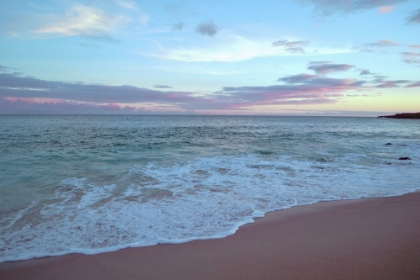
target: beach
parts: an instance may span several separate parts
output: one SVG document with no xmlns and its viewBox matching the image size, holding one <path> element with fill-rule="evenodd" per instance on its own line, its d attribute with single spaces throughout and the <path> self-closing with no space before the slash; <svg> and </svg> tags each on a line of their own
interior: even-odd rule
<svg viewBox="0 0 420 280">
<path fill-rule="evenodd" d="M 420 191 L 404 195 L 392 197 L 324 202 L 268 213 L 265 218 L 256 219 L 254 223 L 243 226 L 233 235 L 220 239 L 192 241 L 180 244 L 168 244 L 119 250 L 114 252 L 91 255 L 73 254 L 56 257 L 43 258 L 24 261 L 0 263 L 0 279 L 420 279 Z"/>
</svg>

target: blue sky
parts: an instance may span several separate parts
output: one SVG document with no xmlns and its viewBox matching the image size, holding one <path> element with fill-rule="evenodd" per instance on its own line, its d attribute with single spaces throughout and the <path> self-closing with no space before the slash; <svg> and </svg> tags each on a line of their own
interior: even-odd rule
<svg viewBox="0 0 420 280">
<path fill-rule="evenodd" d="M 0 113 L 136 113 L 265 114 L 360 115 L 420 111 L 420 2 L 416 0 L 348 0 L 224 1 L 167 1 L 95 0 L 89 1 L 49 0 L 43 1 L 15 0 L 0 2 Z"/>
</svg>

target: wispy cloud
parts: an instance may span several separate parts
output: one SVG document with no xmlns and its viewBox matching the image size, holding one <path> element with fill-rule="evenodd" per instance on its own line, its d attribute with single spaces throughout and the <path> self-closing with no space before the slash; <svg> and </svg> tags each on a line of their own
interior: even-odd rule
<svg viewBox="0 0 420 280">
<path fill-rule="evenodd" d="M 109 33 L 115 30 L 120 25 L 130 20 L 122 16 L 116 16 L 108 14 L 97 8 L 90 7 L 83 5 L 77 5 L 66 11 L 65 16 L 59 15 L 54 15 L 42 16 L 40 23 L 41 26 L 33 30 L 34 33 L 42 35 L 50 35 L 73 36 L 77 35 L 94 37 L 95 38 L 102 38 L 106 39 L 110 38 Z"/>
<path fill-rule="evenodd" d="M 148 55 L 167 60 L 171 60 L 191 62 L 214 62 L 218 61 L 225 62 L 233 62 L 250 60 L 255 58 L 268 57 L 302 55 L 299 53 L 297 54 L 290 49 L 282 47 L 273 47 L 271 38 L 265 39 L 255 39 L 246 38 L 240 35 L 234 34 L 227 31 L 220 31 L 218 36 L 203 46 L 195 47 L 190 47 L 166 48 L 161 45 L 161 53 L 153 53 Z M 355 52 L 347 46 L 340 48 L 335 48 L 319 47 L 315 46 L 305 48 L 305 54 L 309 56 L 311 55 L 315 56 Z M 306 45 L 305 41 L 289 41 L 289 48 L 292 44 L 299 45 Z"/>
<path fill-rule="evenodd" d="M 131 10 L 137 11 L 139 10 L 136 3 L 134 1 L 130 0 L 115 0 L 115 1 L 120 7 Z"/>
<path fill-rule="evenodd" d="M 409 1 L 410 0 L 302 0 L 305 2 L 309 2 L 313 4 L 315 9 L 315 12 L 324 16 L 331 15 L 337 13 L 345 14 L 350 13 L 366 10 L 377 8 L 386 7 L 397 4 Z"/>
<path fill-rule="evenodd" d="M 370 94 L 373 88 L 417 87 L 419 82 L 406 80 L 379 80 L 375 83 L 353 78 L 334 78 L 326 77 L 325 74 L 352 68 L 353 65 L 318 62 L 309 66 L 329 65 L 328 69 L 317 69 L 316 74 L 299 74 L 282 77 L 277 80 L 282 84 L 263 86 L 246 86 L 224 87 L 219 91 L 210 92 L 205 95 L 200 95 L 195 92 L 177 91 L 164 84 L 153 86 L 158 89 L 151 89 L 125 85 L 118 86 L 112 85 L 76 83 L 57 81 L 50 81 L 24 76 L 18 73 L 9 73 L 11 68 L 1 66 L 4 71 L 0 72 L 0 108 L 16 108 L 17 112 L 24 109 L 24 105 L 35 110 L 48 110 L 48 112 L 65 112 L 70 108 L 77 112 L 82 111 L 102 112 L 109 110 L 115 110 L 115 112 L 125 112 L 143 110 L 149 111 L 158 108 L 164 108 L 162 112 L 166 110 L 178 111 L 193 110 L 233 110 L 242 111 L 257 106 L 290 105 L 332 104 L 344 101 L 356 93 L 359 97 L 365 95 L 371 97 L 378 94 Z M 61 111 L 53 111 L 59 107 Z"/>
<path fill-rule="evenodd" d="M 317 75 L 305 74 L 299 74 L 297 75 L 293 75 L 284 77 L 277 80 L 278 81 L 290 84 L 298 84 L 305 83 L 311 80 L 318 78 L 318 76 Z"/>
<path fill-rule="evenodd" d="M 281 85 L 264 86 L 256 87 L 226 87 L 220 92 L 229 100 L 237 100 L 229 105 L 238 107 L 270 105 L 282 105 L 327 104 L 338 103 L 344 97 L 343 92 L 359 88 L 361 83 L 354 79 L 315 78 L 301 79 L 302 83 L 295 84 L 297 77 L 303 75 L 297 75 L 293 77 L 285 77 L 282 79 L 288 83 Z"/>
<path fill-rule="evenodd" d="M 8 33 L 12 33 L 18 36 L 24 34 L 32 34 L 40 37 L 51 36 L 81 36 L 92 39 L 108 42 L 117 42 L 113 35 L 132 22 L 144 24 L 148 21 L 148 16 L 141 12 L 133 1 L 125 0 L 115 0 L 115 3 L 120 7 L 131 10 L 129 13 L 120 14 L 115 12 L 108 12 L 97 7 L 77 4 L 68 9 L 64 13 L 44 14 L 31 14 L 19 19 L 14 20 L 19 22 L 9 24 L 13 30 L 7 30 Z M 134 16 L 130 18 L 129 14 Z"/>
<path fill-rule="evenodd" d="M 388 81 L 384 81 L 383 83 L 376 86 L 378 88 L 392 88 L 399 87 L 401 83 L 402 84 L 406 84 L 412 82 L 408 80 L 390 80 Z"/>
<path fill-rule="evenodd" d="M 362 69 L 364 70 L 361 70 L 360 75 L 372 75 L 371 71 L 366 69 Z"/>
<path fill-rule="evenodd" d="M 409 23 L 416 24 L 420 24 L 420 9 L 419 9 L 415 11 L 414 11 L 408 18 L 407 22 Z"/>
<path fill-rule="evenodd" d="M 44 99 L 46 100 L 39 99 L 37 100 L 21 98 L 0 98 L 0 110 L 1 114 L 122 114 L 137 113 L 135 114 L 144 113 L 154 113 L 152 111 L 141 108 L 137 108 L 128 106 L 120 106 L 113 103 L 105 104 L 99 104 L 79 103 L 59 100 L 57 101 Z"/>
<path fill-rule="evenodd" d="M 187 92 L 161 91 L 131 86 L 115 86 L 96 84 L 70 83 L 54 81 L 47 81 L 30 77 L 26 77 L 10 73 L 0 73 L 0 96 L 7 97 L 34 98 L 53 98 L 71 101 L 86 102 L 109 103 L 124 103 L 149 102 L 170 102 L 179 103 L 194 101 L 193 93 Z"/>
<path fill-rule="evenodd" d="M 401 55 L 402 53 L 403 62 L 410 64 L 420 64 L 420 52 L 402 52 Z"/>
<path fill-rule="evenodd" d="M 374 53 L 375 51 L 371 49 L 368 49 L 364 48 L 359 51 L 361 52 L 370 53 Z"/>
<path fill-rule="evenodd" d="M 107 106 L 107 104 L 113 104 L 120 107 L 124 104 L 152 103 L 171 106 L 178 109 L 231 110 L 240 110 L 257 105 L 288 104 L 334 103 L 343 96 L 340 92 L 361 86 L 356 80 L 321 78 L 316 78 L 297 85 L 290 84 L 261 87 L 225 87 L 219 92 L 215 92 L 211 95 L 204 97 L 191 92 L 167 91 L 155 90 L 130 86 L 116 86 L 92 84 L 57 82 L 48 81 L 6 73 L 0 73 L 0 80 L 1 87 L 0 96 L 3 100 L 25 102 L 29 104 L 45 103 L 50 105 L 54 104 L 75 105 L 97 106 Z"/>
<path fill-rule="evenodd" d="M 295 53 L 299 53 L 303 54 L 305 53 L 304 46 L 305 48 L 308 44 L 309 46 L 309 41 L 294 41 L 282 40 L 278 40 L 280 41 L 273 42 L 271 45 L 275 47 L 282 47 L 286 52 Z"/>
<path fill-rule="evenodd" d="M 215 94 L 219 94 L 218 100 L 225 101 L 224 108 L 229 109 L 241 109 L 254 106 L 279 105 L 297 105 L 320 104 L 331 104 L 341 102 L 346 98 L 345 92 L 364 91 L 370 91 L 371 86 L 365 86 L 365 81 L 349 78 L 342 79 L 330 78 L 324 76 L 307 74 L 299 74 L 280 78 L 281 85 L 261 86 L 224 87 L 221 91 Z M 381 95 L 381 93 L 372 93 L 374 94 L 365 93 L 357 96 L 375 97 Z M 396 80 L 392 82 L 397 86 L 404 83 L 408 83 L 409 81 Z"/>
<path fill-rule="evenodd" d="M 213 37 L 218 31 L 218 26 L 212 21 L 207 21 L 209 22 L 205 22 L 198 25 L 197 26 L 195 30 L 198 33 L 204 36 L 206 36 Z"/>
<path fill-rule="evenodd" d="M 369 43 L 365 44 L 365 46 L 372 47 L 387 47 L 400 46 L 401 44 L 397 42 L 389 40 L 383 39 L 380 40 L 374 43 Z"/>
<path fill-rule="evenodd" d="M 303 47 L 308 45 L 309 43 L 309 41 L 292 41 L 284 40 L 280 40 L 275 42 L 274 43 L 273 41 L 272 46 L 279 47 L 277 46 L 286 47 Z"/>
<path fill-rule="evenodd" d="M 370 82 L 375 83 L 384 83 L 384 82 L 387 77 L 388 76 L 379 75 L 375 75 L 374 78 L 375 79 Z"/>
<path fill-rule="evenodd" d="M 327 74 L 335 72 L 339 72 L 346 71 L 350 69 L 355 67 L 354 65 L 344 64 L 336 64 L 322 61 L 320 62 L 311 62 L 308 67 L 308 70 L 312 70 L 316 72 L 318 74 Z"/>
<path fill-rule="evenodd" d="M 384 48 L 388 48 L 397 47 L 403 48 L 420 49 L 420 45 L 414 44 L 404 44 L 390 40 L 385 39 L 381 39 L 376 42 L 372 43 L 368 43 L 363 46 L 371 47 L 374 49 L 361 49 L 361 52 L 387 53 L 390 53 L 388 52 L 383 51 Z M 420 64 L 420 60 L 419 53 L 407 51 L 405 52 L 399 52 L 402 56 L 402 61 L 409 64 Z M 379 48 L 383 50 L 378 50 Z"/>
<path fill-rule="evenodd" d="M 168 89 L 173 87 L 166 85 L 165 85 L 154 85 L 155 88 L 164 89 Z"/>
<path fill-rule="evenodd" d="M 182 18 L 184 19 L 189 17 L 195 15 L 199 14 L 199 12 L 195 10 L 195 9 L 192 4 L 185 1 L 175 1 L 169 4 L 168 4 L 163 7 L 164 10 L 169 16 L 177 18 Z"/>
<path fill-rule="evenodd" d="M 179 23 L 174 23 L 172 26 L 172 30 L 175 31 L 179 31 L 183 30 L 184 26 L 185 28 L 185 23 L 183 22 L 177 22 Z"/>
<path fill-rule="evenodd" d="M 9 71 L 9 68 L 5 66 L 1 65 L 0 66 L 0 72 L 4 72 L 2 71 L 6 72 L 4 71 Z"/>
<path fill-rule="evenodd" d="M 420 82 L 414 82 L 416 83 L 412 83 L 405 86 L 405 88 L 407 88 L 420 87 Z"/>
</svg>

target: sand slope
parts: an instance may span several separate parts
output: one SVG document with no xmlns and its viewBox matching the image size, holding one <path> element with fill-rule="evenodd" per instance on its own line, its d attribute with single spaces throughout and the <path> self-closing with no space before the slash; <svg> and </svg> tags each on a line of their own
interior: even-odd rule
<svg viewBox="0 0 420 280">
<path fill-rule="evenodd" d="M 0 264 L 0 279 L 168 279 L 383 279 L 420 279 L 420 192 L 396 197 L 320 203 L 271 213 L 252 224 L 242 227 L 236 234 L 223 239 L 198 241 L 175 245 L 163 245 L 121 250 L 116 252 L 93 255 L 74 255 Z"/>
</svg>

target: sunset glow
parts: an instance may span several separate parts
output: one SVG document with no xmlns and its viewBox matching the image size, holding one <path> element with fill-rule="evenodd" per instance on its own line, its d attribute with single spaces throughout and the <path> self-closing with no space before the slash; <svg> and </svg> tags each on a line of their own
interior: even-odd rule
<svg viewBox="0 0 420 280">
<path fill-rule="evenodd" d="M 0 114 L 56 114 L 60 113 L 95 114 L 244 114 L 375 116 L 379 114 L 420 111 L 420 4 L 414 0 L 323 1 L 319 0 L 257 1 L 214 1 L 210 2 L 184 1 L 148 1 L 118 0 L 92 1 L 52 0 L 42 1 L 21 0 L 0 2 Z"/>
</svg>

